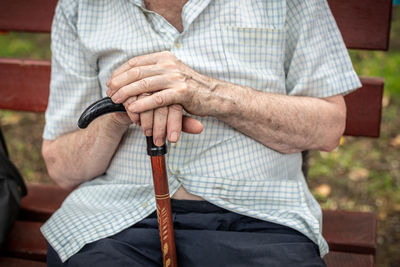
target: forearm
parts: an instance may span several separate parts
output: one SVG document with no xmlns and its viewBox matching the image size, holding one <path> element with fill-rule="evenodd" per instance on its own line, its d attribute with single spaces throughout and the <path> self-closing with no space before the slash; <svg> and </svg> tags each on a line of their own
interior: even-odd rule
<svg viewBox="0 0 400 267">
<path fill-rule="evenodd" d="M 315 149 L 329 151 L 336 147 L 344 130 L 345 124 L 345 104 L 342 96 L 335 96 L 323 99 L 310 97 L 291 96 L 267 93 L 258 91 L 247 87 L 243 87 L 223 82 L 218 82 L 215 91 L 219 103 L 213 103 L 213 105 L 219 105 L 222 112 L 216 114 L 217 118 L 225 122 L 239 131 L 253 138 L 266 146 L 283 153 L 293 153 L 309 149 Z"/>
<path fill-rule="evenodd" d="M 101 117 L 93 121 L 86 130 L 80 130 L 63 135 L 53 141 L 44 140 L 42 148 L 42 152 L 50 177 L 61 187 L 70 189 L 84 182 L 92 179 L 100 175 L 106 171 L 123 135 L 128 127 L 128 125 L 121 125 L 118 121 L 114 119 L 113 114 L 109 114 Z"/>
<path fill-rule="evenodd" d="M 213 116 L 225 122 L 234 128 L 258 141 L 266 146 L 283 153 L 292 153 L 308 149 L 330 150 L 337 146 L 344 129 L 346 109 L 341 95 L 322 99 L 310 97 L 291 96 L 267 93 L 215 79 L 199 73 L 190 68 L 169 52 L 161 52 L 133 58 L 123 65 L 113 74 L 108 83 L 110 87 L 108 92 L 114 102 L 123 103 L 132 96 L 136 96 L 146 93 L 150 95 L 126 105 L 128 111 L 138 113 L 175 104 L 183 106 L 185 110 L 191 114 L 201 116 Z M 157 69 L 156 73 L 150 69 Z"/>
</svg>

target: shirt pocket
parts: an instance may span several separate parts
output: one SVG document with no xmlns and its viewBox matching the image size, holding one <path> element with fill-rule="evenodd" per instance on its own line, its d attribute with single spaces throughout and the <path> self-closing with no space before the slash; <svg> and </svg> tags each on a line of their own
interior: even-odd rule
<svg viewBox="0 0 400 267">
<path fill-rule="evenodd" d="M 249 86 L 255 89 L 275 93 L 285 93 L 284 55 L 285 31 L 279 28 L 263 28 L 245 27 L 226 25 L 220 25 L 220 32 L 224 51 L 227 62 L 229 73 L 229 78 L 231 82 L 245 86 Z"/>
</svg>

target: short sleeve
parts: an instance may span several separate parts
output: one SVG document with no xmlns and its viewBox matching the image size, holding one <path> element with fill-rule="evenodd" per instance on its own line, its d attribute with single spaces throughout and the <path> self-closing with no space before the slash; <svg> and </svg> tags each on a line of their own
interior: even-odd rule
<svg viewBox="0 0 400 267">
<path fill-rule="evenodd" d="M 286 34 L 285 53 L 285 57 L 286 91 L 288 95 L 296 95 L 318 97 L 326 97 L 341 94 L 345 94 L 362 86 L 360 80 L 354 70 L 346 48 L 339 30 L 326 0 L 288 0 L 285 27 Z"/>
<path fill-rule="evenodd" d="M 77 130 L 77 122 L 80 115 L 88 105 L 101 97 L 101 92 L 98 80 L 98 73 L 96 59 L 84 46 L 80 40 L 76 24 L 77 18 L 77 5 L 73 1 L 67 0 L 62 0 L 58 3 L 52 25 L 51 41 L 52 59 L 51 73 L 50 92 L 47 110 L 45 114 L 46 120 L 43 136 L 43 139 L 52 140 L 65 133 Z"/>
</svg>

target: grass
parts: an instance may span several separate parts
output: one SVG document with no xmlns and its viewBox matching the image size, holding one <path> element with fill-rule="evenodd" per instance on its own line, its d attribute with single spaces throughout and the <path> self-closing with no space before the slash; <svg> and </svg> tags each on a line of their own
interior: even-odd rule
<svg viewBox="0 0 400 267">
<path fill-rule="evenodd" d="M 351 58 L 354 66 L 358 74 L 364 76 L 376 76 L 385 78 L 385 91 L 386 95 L 400 97 L 400 83 L 399 79 L 400 75 L 400 69 L 399 65 L 400 61 L 400 51 L 395 48 L 387 52 L 375 51 L 350 51 Z"/>
<path fill-rule="evenodd" d="M 9 33 L 0 33 L 0 57 L 20 58 L 39 59 L 50 59 L 51 55 L 49 44 L 50 40 L 49 34 L 41 33 L 34 34 L 26 33 L 16 33 L 13 32 Z"/>
<path fill-rule="evenodd" d="M 309 187 L 323 208 L 328 209 L 338 209 L 376 212 L 378 216 L 378 243 L 377 266 L 400 266 L 400 193 L 400 116 L 400 8 L 396 7 L 393 18 L 390 50 L 387 52 L 349 51 L 357 73 L 362 76 L 379 76 L 385 78 L 385 87 L 381 131 L 381 137 L 377 139 L 345 137 L 342 145 L 331 153 L 312 151 L 311 156 L 309 175 Z M 45 166 L 40 154 L 41 137 L 44 121 L 43 114 L 5 111 L 0 111 L 0 124 L 5 134 L 12 159 L 21 171 L 27 181 L 51 183 L 46 173 Z M 13 34 L 0 34 L 0 57 L 16 57 L 38 59 L 50 59 L 49 38 L 48 34 Z"/>
</svg>

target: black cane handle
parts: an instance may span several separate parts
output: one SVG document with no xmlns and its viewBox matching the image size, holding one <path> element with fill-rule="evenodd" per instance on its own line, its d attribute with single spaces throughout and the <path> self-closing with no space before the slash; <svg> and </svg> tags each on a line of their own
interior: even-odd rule
<svg viewBox="0 0 400 267">
<path fill-rule="evenodd" d="M 104 98 L 99 100 L 95 102 L 88 107 L 86 109 L 81 115 L 78 121 L 78 127 L 82 129 L 87 128 L 90 123 L 95 119 L 98 117 L 108 113 L 115 112 L 126 112 L 126 111 L 125 107 L 121 104 L 117 104 L 112 101 L 110 97 L 106 97 Z"/>
<path fill-rule="evenodd" d="M 117 104 L 112 101 L 110 97 L 106 97 L 97 101 L 92 104 L 83 112 L 78 121 L 78 127 L 82 129 L 87 128 L 90 123 L 98 117 L 108 113 L 117 112 L 126 112 L 125 107 L 121 104 Z M 159 147 L 155 145 L 151 136 L 146 138 L 147 142 L 147 152 L 149 156 L 160 156 L 166 154 L 167 150 L 165 144 Z"/>
</svg>

